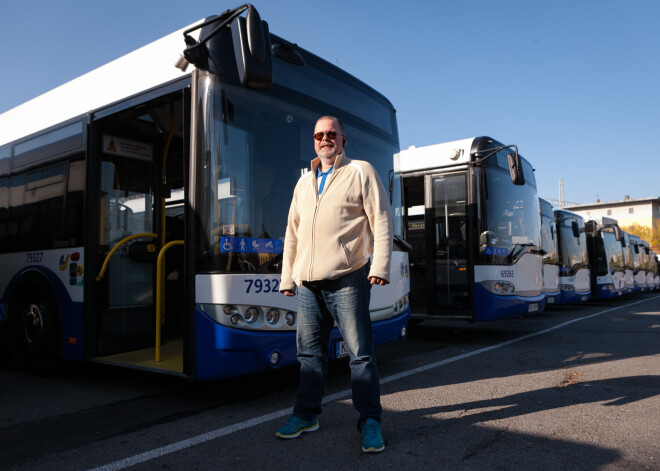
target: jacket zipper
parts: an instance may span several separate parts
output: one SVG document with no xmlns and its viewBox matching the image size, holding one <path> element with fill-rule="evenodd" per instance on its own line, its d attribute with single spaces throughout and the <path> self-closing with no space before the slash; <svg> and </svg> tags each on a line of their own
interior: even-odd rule
<svg viewBox="0 0 660 471">
<path fill-rule="evenodd" d="M 312 276 L 314 260 L 315 248 L 315 236 L 316 222 L 318 211 L 320 199 L 318 193 L 318 184 L 316 175 L 315 171 L 314 176 L 312 181 L 313 189 L 315 196 L 316 200 L 311 230 L 311 248 L 310 261 L 307 280 L 312 282 Z"/>
<path fill-rule="evenodd" d="M 320 204 L 320 200 L 323 194 L 325 194 L 328 188 L 330 183 L 333 179 L 337 171 L 335 167 L 326 182 L 322 195 L 318 195 L 318 185 L 316 173 L 316 169 L 314 169 L 313 188 L 314 193 L 316 200 L 312 224 L 312 232 L 311 237 L 312 241 L 311 246 L 310 262 L 308 274 L 308 281 L 313 281 L 312 278 L 314 260 L 315 248 L 315 238 L 316 222 Z M 319 167 L 321 164 L 319 162 Z"/>
</svg>

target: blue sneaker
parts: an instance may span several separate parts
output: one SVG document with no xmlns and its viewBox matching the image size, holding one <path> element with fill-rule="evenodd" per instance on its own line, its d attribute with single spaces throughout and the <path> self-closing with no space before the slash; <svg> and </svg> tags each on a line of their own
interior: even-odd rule
<svg viewBox="0 0 660 471">
<path fill-rule="evenodd" d="M 286 439 L 298 438 L 303 432 L 311 432 L 317 430 L 319 426 L 317 419 L 309 420 L 305 420 L 292 415 L 289 419 L 287 423 L 276 432 L 276 436 Z"/>
<path fill-rule="evenodd" d="M 377 453 L 383 451 L 385 447 L 381 432 L 381 427 L 379 422 L 373 419 L 368 418 L 362 428 L 363 446 L 361 451 L 368 453 Z"/>
</svg>

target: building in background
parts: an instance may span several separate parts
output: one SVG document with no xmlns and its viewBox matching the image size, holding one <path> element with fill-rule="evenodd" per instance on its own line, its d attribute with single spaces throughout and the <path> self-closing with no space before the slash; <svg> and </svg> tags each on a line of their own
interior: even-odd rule
<svg viewBox="0 0 660 471">
<path fill-rule="evenodd" d="M 629 231 L 633 228 L 632 232 L 648 241 L 655 250 L 660 249 L 660 197 L 655 197 L 631 199 L 626 195 L 623 200 L 606 202 L 597 201 L 596 203 L 567 205 L 566 209 L 581 215 L 587 220 L 600 220 L 604 217 L 616 219 L 620 228 Z"/>
<path fill-rule="evenodd" d="M 650 228 L 655 228 L 660 222 L 660 197 L 630 199 L 627 195 L 623 200 L 607 202 L 598 202 L 589 204 L 567 205 L 566 209 L 581 215 L 587 220 L 592 219 L 602 219 L 602 217 L 607 217 L 616 219 L 620 227 L 627 227 L 635 225 L 644 226 Z"/>
</svg>

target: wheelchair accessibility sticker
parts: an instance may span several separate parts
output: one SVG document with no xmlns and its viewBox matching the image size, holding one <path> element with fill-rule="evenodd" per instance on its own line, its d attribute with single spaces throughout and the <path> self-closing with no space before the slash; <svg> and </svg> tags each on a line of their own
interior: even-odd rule
<svg viewBox="0 0 660 471">
<path fill-rule="evenodd" d="M 276 239 L 265 239 L 241 237 L 221 237 L 220 243 L 221 245 L 221 252 L 259 253 L 269 253 L 278 254 L 283 252 L 283 241 Z"/>
</svg>

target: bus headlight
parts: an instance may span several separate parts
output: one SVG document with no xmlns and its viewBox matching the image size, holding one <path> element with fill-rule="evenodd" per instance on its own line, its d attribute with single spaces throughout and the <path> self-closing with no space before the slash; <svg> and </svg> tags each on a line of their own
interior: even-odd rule
<svg viewBox="0 0 660 471">
<path fill-rule="evenodd" d="M 497 280 L 482 281 L 481 284 L 485 289 L 494 294 L 501 295 L 513 295 L 515 292 L 515 286 L 512 282 Z"/>
<path fill-rule="evenodd" d="M 267 312 L 266 316 L 266 320 L 270 325 L 274 325 L 277 324 L 280 318 L 280 313 L 277 309 L 272 309 Z"/>
<path fill-rule="evenodd" d="M 234 306 L 230 305 L 226 305 L 223 307 L 223 311 L 226 315 L 230 316 L 233 314 L 237 314 L 238 312 L 237 308 Z"/>
<path fill-rule="evenodd" d="M 394 303 L 393 308 L 394 313 L 404 312 L 408 305 L 408 295 L 406 295 L 400 298 Z"/>
<path fill-rule="evenodd" d="M 245 312 L 245 318 L 246 322 L 250 323 L 254 323 L 258 319 L 259 313 L 258 309 L 254 307 L 249 307 Z"/>
<path fill-rule="evenodd" d="M 217 323 L 228 327 L 254 331 L 271 331 L 275 330 L 289 332 L 295 330 L 296 318 L 296 312 L 272 306 L 253 305 L 217 304 L 201 303 L 196 306 L 200 311 Z"/>
<path fill-rule="evenodd" d="M 289 311 L 285 316 L 285 323 L 289 326 L 293 326 L 295 323 L 295 315 L 293 312 Z"/>
</svg>

